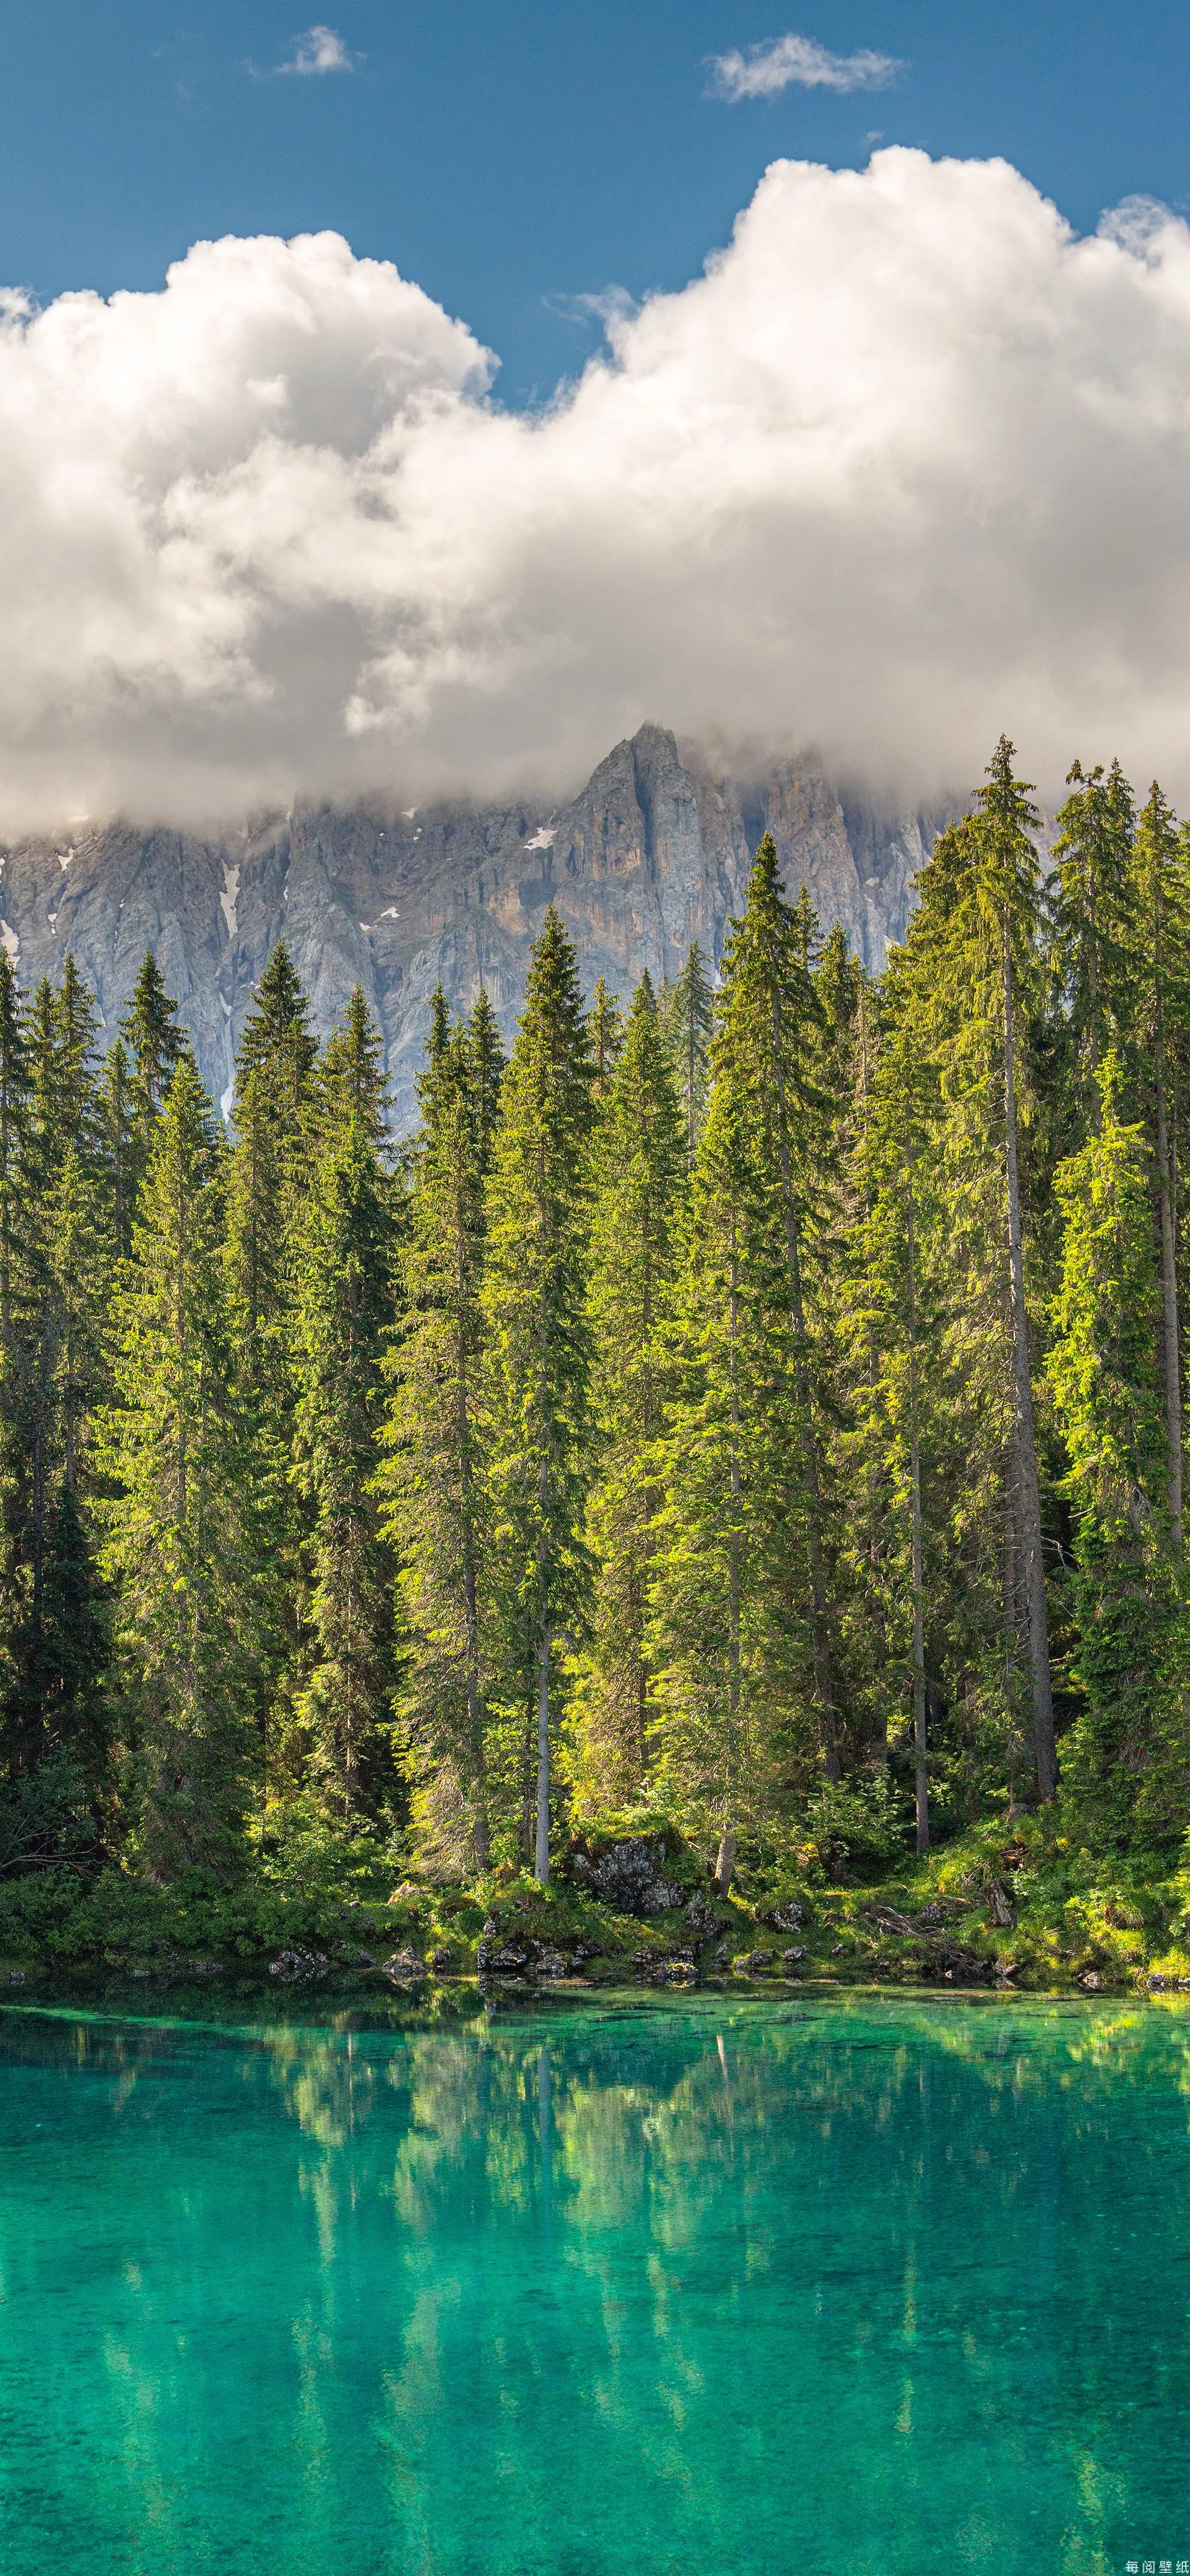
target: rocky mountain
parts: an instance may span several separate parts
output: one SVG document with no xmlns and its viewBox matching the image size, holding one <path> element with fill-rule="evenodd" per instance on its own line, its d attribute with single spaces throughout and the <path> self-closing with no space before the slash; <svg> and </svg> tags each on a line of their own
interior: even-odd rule
<svg viewBox="0 0 1190 2576">
<path fill-rule="evenodd" d="M 790 892 L 805 882 L 825 925 L 840 921 L 865 962 L 877 969 L 908 919 L 910 880 L 925 858 L 941 816 L 885 817 L 845 802 L 823 775 L 794 763 L 776 764 L 750 791 L 720 776 L 664 729 L 649 724 L 610 753 L 575 800 L 560 812 L 527 801 L 499 809 L 462 801 L 406 810 L 302 804 L 212 838 L 112 824 L 56 842 L 23 842 L 0 855 L 0 933 L 25 987 L 59 971 L 68 949 L 96 989 L 105 1026 L 113 1031 L 147 946 L 152 946 L 193 1038 L 210 1091 L 228 1105 L 235 1048 L 255 983 L 277 938 L 285 936 L 324 1032 L 359 982 L 384 1034 L 397 1126 L 411 1124 L 431 993 L 440 978 L 452 1002 L 466 1008 L 484 980 L 509 1037 L 521 1002 L 529 950 L 552 899 L 575 937 L 589 988 L 601 974 L 624 997 L 645 965 L 657 980 L 678 970 L 694 937 L 718 961 L 730 916 L 740 909 L 751 853 L 764 827 L 772 830 Z"/>
</svg>

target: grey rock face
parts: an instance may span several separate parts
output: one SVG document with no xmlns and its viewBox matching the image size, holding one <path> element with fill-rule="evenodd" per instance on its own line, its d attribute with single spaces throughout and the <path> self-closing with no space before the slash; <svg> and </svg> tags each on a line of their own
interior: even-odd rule
<svg viewBox="0 0 1190 2576">
<path fill-rule="evenodd" d="M 911 878 L 926 858 L 941 816 L 884 817 L 844 801 L 824 776 L 792 762 L 776 765 L 753 791 L 721 778 L 666 730 L 649 724 L 611 752 L 573 803 L 558 814 L 528 801 L 498 809 L 460 801 L 397 813 L 374 803 L 343 809 L 307 804 L 209 839 L 115 823 L 59 841 L 23 843 L 0 854 L 0 932 L 26 988 L 59 971 L 68 949 L 95 988 L 106 1030 L 113 1034 L 147 946 L 152 946 L 194 1041 L 201 1071 L 214 1096 L 228 1105 L 235 1049 L 256 983 L 276 939 L 285 936 L 324 1034 L 359 982 L 384 1034 L 395 1125 L 410 1127 L 432 991 L 440 979 L 453 1005 L 467 1009 L 484 982 L 509 1040 L 523 996 L 527 959 L 548 902 L 555 901 L 576 941 L 588 990 L 600 975 L 625 998 L 643 967 L 658 981 L 678 971 L 694 938 L 717 965 L 744 894 L 751 852 L 764 828 L 772 830 L 789 893 L 806 884 L 826 927 L 839 920 L 864 962 L 877 969 L 908 920 Z"/>
</svg>

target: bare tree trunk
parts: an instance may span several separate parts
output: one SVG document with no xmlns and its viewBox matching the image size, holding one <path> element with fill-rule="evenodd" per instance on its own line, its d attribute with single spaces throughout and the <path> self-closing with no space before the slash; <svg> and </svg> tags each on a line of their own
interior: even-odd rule
<svg viewBox="0 0 1190 2576">
<path fill-rule="evenodd" d="M 1163 1385 L 1168 1457 L 1168 1501 L 1172 1534 L 1179 1549 L 1183 1538 L 1183 1447 L 1173 1182 L 1166 1097 L 1160 943 L 1159 896 L 1155 908 L 1155 1034 L 1154 1057 L 1157 1157 L 1163 1305 Z"/>
<path fill-rule="evenodd" d="M 729 1889 L 735 1863 L 737 1839 L 731 1813 L 736 1791 L 740 1690 L 740 1623 L 741 1583 L 739 1517 L 741 1485 L 738 1449 L 739 1418 L 736 1361 L 738 1321 L 738 1277 L 733 1227 L 729 1292 L 730 1484 L 731 1504 L 729 1551 L 728 1714 L 725 1813 L 715 1870 L 715 1884 L 721 1894 Z"/>
<path fill-rule="evenodd" d="M 551 1641 L 548 1627 L 542 1635 L 539 1660 L 538 1727 L 537 1738 L 538 1752 L 535 1876 L 544 1888 L 549 1880 L 550 1774 L 549 1696 Z"/>
<path fill-rule="evenodd" d="M 463 1510 L 463 1566 L 467 1712 L 472 1771 L 472 1830 L 476 1870 L 484 1874 L 490 1862 L 490 1832 L 487 1803 L 483 1710 L 479 1684 L 479 1644 L 473 1520 L 469 1470 L 470 1438 L 463 1328 L 460 1317 L 457 1341 L 458 1394 L 457 1427 L 460 1460 L 464 1477 Z"/>
<path fill-rule="evenodd" d="M 790 1303 L 796 1354 L 795 1368 L 808 1503 L 808 1550 L 811 1603 L 811 1644 L 824 1764 L 828 1779 L 837 1783 L 841 1776 L 822 1539 L 821 1479 L 812 1407 L 812 1390 L 806 1358 L 806 1335 L 800 1259 L 800 1239 L 790 1171 L 784 1078 L 781 1060 L 781 1024 L 779 995 L 772 991 L 773 1059 L 778 1098 L 778 1143 L 790 1286 Z"/>
<path fill-rule="evenodd" d="M 547 1603 L 549 1480 L 548 1454 L 543 1446 L 539 1470 L 539 1499 L 541 1518 L 538 1577 L 541 1624 L 539 1647 L 539 1672 L 537 1726 L 537 1790 L 535 1876 L 543 1887 L 549 1884 L 550 1775 L 549 1696 L 551 1636 Z M 546 1319 L 545 1286 L 543 1281 L 539 1303 L 539 1348 L 542 1436 L 544 1442 L 546 1417 Z"/>
<path fill-rule="evenodd" d="M 907 1238 L 909 1305 L 912 1639 L 915 1773 L 916 1847 L 919 1858 L 928 1850 L 930 1840 L 928 1803 L 926 1693 L 924 1653 L 923 1546 L 920 1459 L 915 1236 L 912 1163 L 907 1164 Z"/>
<path fill-rule="evenodd" d="M 735 1829 L 729 1825 L 725 1825 L 720 1836 L 714 1875 L 714 1885 L 720 1894 L 725 1895 L 729 1892 L 736 1860 L 737 1840 Z"/>
<path fill-rule="evenodd" d="M 1032 1688 L 1034 1741 L 1039 1792 L 1043 1802 L 1053 1798 L 1058 1781 L 1041 1532 L 1040 1500 L 1031 1391 L 1027 1316 L 1025 1304 L 1015 1096 L 1013 975 L 1009 924 L 1005 916 L 1003 943 L 1004 981 L 1004 1075 L 1008 1219 L 1017 1466 L 1018 1533 L 1023 1556 Z"/>
</svg>

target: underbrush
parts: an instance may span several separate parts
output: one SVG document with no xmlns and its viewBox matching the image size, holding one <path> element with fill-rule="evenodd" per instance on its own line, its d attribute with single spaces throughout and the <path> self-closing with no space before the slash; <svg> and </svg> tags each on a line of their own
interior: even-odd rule
<svg viewBox="0 0 1190 2576">
<path fill-rule="evenodd" d="M 502 1943 L 523 1946 L 529 1975 L 548 1952 L 598 1983 L 648 1974 L 684 1960 L 692 1974 L 861 1981 L 1117 1990 L 1190 1981 L 1190 1854 L 1168 1849 L 1128 1855 L 1092 1849 L 1058 1801 L 1050 1810 L 984 1820 L 918 1861 L 905 1848 L 904 1822 L 883 1787 L 822 1791 L 796 1838 L 758 1837 L 745 1845 L 729 1896 L 714 1889 L 708 1848 L 685 1838 L 669 1815 L 644 1807 L 598 1818 L 560 1849 L 548 1889 L 508 1863 L 465 1885 L 401 1873 L 393 1846 L 375 1835 L 340 1837 L 310 1810 L 273 1811 L 257 1834 L 250 1865 L 234 1884 L 192 1871 L 166 1889 L 118 1868 L 53 1867 L 0 1877 L 0 1958 L 10 1971 L 196 1970 L 206 1964 L 264 1976 L 282 1953 L 312 1952 L 348 1972 L 402 1960 L 440 1975 L 474 1975 Z M 616 1877 L 624 1856 L 645 1875 L 645 1895 L 631 1902 Z"/>
</svg>

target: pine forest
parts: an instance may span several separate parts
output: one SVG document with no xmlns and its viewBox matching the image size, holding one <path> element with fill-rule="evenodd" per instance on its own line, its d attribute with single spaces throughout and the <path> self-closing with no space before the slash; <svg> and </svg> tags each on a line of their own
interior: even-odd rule
<svg viewBox="0 0 1190 2576">
<path fill-rule="evenodd" d="M 485 993 L 462 1019 L 436 994 L 413 1139 L 392 1140 L 379 1035 L 360 992 L 321 1047 L 284 945 L 275 950 L 242 1035 L 227 1128 L 214 1112 L 152 953 L 111 1044 L 74 961 L 28 996 L 0 954 L 0 1905 L 35 1930 L 179 1892 L 250 1915 L 267 1893 L 478 1890 L 477 1921 L 510 1889 L 543 1904 L 574 1884 L 574 1856 L 653 1835 L 726 1904 L 791 1888 L 848 1889 L 992 1887 L 991 1944 L 1014 1921 L 1029 1872 L 1045 1897 L 1049 1958 L 1120 1960 L 1154 1920 L 1166 1946 L 1190 1813 L 1190 1603 L 1183 1486 L 1182 1337 L 1190 1291 L 1190 840 L 1155 783 L 1142 804 L 1117 767 L 1074 768 L 1043 860 L 1038 813 L 1003 738 L 967 814 L 944 830 L 919 878 L 909 935 L 873 979 L 760 846 L 716 976 L 696 945 L 673 984 L 585 996 L 563 917 L 546 912 L 509 1061 Z"/>
</svg>

